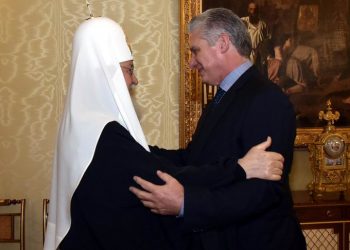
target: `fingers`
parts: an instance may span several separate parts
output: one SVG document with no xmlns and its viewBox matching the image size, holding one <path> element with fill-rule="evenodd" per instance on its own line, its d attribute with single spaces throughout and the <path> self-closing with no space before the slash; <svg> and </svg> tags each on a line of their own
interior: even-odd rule
<svg viewBox="0 0 350 250">
<path fill-rule="evenodd" d="M 269 180 L 273 181 L 277 181 L 281 180 L 281 175 L 271 175 L 271 178 Z"/>
<path fill-rule="evenodd" d="M 158 214 L 163 214 L 161 209 L 159 209 L 155 203 L 151 201 L 141 200 L 140 200 L 143 205 L 151 210 L 151 212 Z"/>
<path fill-rule="evenodd" d="M 147 181 L 140 177 L 136 176 L 133 177 L 133 178 L 136 183 L 140 185 L 143 189 L 149 192 L 153 192 L 155 189 L 157 185 L 154 184 L 148 181 Z"/>
<path fill-rule="evenodd" d="M 135 187 L 129 187 L 129 190 L 135 195 L 142 201 L 142 203 L 146 202 L 153 201 L 154 197 L 154 193 L 156 193 L 158 186 L 148 181 L 147 181 L 140 177 L 136 176 L 133 177 L 133 178 L 135 182 L 141 186 L 143 190 L 139 189 Z M 167 178 L 170 176 L 165 173 L 159 173 L 163 178 Z"/>
<path fill-rule="evenodd" d="M 264 152 L 266 158 L 271 160 L 272 161 L 279 161 L 283 163 L 284 162 L 284 158 L 280 153 L 272 152 Z"/>
<path fill-rule="evenodd" d="M 269 176 L 269 179 L 275 181 L 281 180 L 281 179 L 283 172 L 281 169 L 277 168 L 275 168 Z"/>
<path fill-rule="evenodd" d="M 144 201 L 150 201 L 152 197 L 152 195 L 151 194 L 147 192 L 131 186 L 130 188 L 129 186 L 129 190 L 141 200 Z"/>
<path fill-rule="evenodd" d="M 133 178 L 136 183 L 140 185 L 140 188 L 133 187 L 129 187 L 129 189 L 142 203 L 145 207 L 150 208 L 151 212 L 158 214 L 165 215 L 178 215 L 182 204 L 184 199 L 184 189 L 182 185 L 174 178 L 168 174 L 157 170 L 157 175 L 166 183 L 162 185 L 156 185 L 137 176 Z"/>
<path fill-rule="evenodd" d="M 145 191 L 139 189 L 135 187 L 131 186 L 129 189 L 141 202 L 144 206 L 150 209 L 150 211 L 156 214 L 163 214 L 161 209 L 159 209 L 155 201 L 154 202 L 154 197 L 152 193 L 149 193 Z"/>
<path fill-rule="evenodd" d="M 156 207 L 154 203 L 150 201 L 145 201 L 141 200 L 142 204 L 146 207 L 152 209 L 156 209 Z"/>
<path fill-rule="evenodd" d="M 265 178 L 269 180 L 276 181 L 281 180 L 281 179 L 283 172 L 283 164 L 279 162 L 275 162 L 275 164 L 274 164 L 268 168 L 267 169 Z"/>
<path fill-rule="evenodd" d="M 270 147 L 272 143 L 272 139 L 269 135 L 266 140 L 266 141 L 263 142 L 254 146 L 253 148 L 256 149 L 264 151 L 266 151 L 267 152 L 263 152 L 267 155 L 264 155 L 271 160 L 282 161 L 283 163 L 284 159 L 283 156 L 281 154 L 274 152 L 268 152 L 265 150 Z"/>
<path fill-rule="evenodd" d="M 276 167 L 277 168 L 273 168 L 271 171 L 271 174 L 273 175 L 277 175 L 280 176 L 284 173 L 283 172 L 282 168 Z"/>
<path fill-rule="evenodd" d="M 157 170 L 157 174 L 160 179 L 161 179 L 166 183 L 170 182 L 171 181 L 176 179 L 174 178 L 170 175 L 166 173 L 159 170 Z"/>
<path fill-rule="evenodd" d="M 266 150 L 267 148 L 271 146 L 272 140 L 270 136 L 268 136 L 266 140 L 266 141 L 263 142 L 254 146 L 254 148 L 262 150 Z"/>
<path fill-rule="evenodd" d="M 130 186 L 129 189 L 141 202 L 144 206 L 151 209 L 151 212 L 158 214 L 164 214 L 162 210 L 158 208 L 157 204 L 155 203 L 153 199 L 154 199 L 153 195 L 147 192 L 141 190 L 135 187 Z"/>
<path fill-rule="evenodd" d="M 140 177 L 136 176 L 133 177 L 133 178 L 136 183 L 140 185 L 143 189 L 148 191 L 151 192 L 152 192 L 159 186 L 147 181 Z M 169 181 L 176 180 L 176 179 L 172 177 L 172 176 L 166 173 L 159 170 L 158 169 L 157 174 L 165 183 L 168 183 Z"/>
<path fill-rule="evenodd" d="M 283 171 L 284 166 L 283 162 L 279 161 L 273 161 L 268 164 L 268 168 L 267 168 L 270 172 L 279 171 L 277 172 Z"/>
<path fill-rule="evenodd" d="M 150 211 L 156 214 L 163 215 L 167 215 L 163 210 L 155 208 L 156 209 L 151 209 Z"/>
</svg>

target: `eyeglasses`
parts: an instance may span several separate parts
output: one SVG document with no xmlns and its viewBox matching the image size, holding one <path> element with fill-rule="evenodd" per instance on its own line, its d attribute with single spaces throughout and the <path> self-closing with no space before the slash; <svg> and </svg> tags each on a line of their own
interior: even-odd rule
<svg viewBox="0 0 350 250">
<path fill-rule="evenodd" d="M 131 78 L 134 74 L 134 65 L 129 66 L 131 67 L 121 66 L 121 68 L 127 70 L 127 72 Z"/>
</svg>

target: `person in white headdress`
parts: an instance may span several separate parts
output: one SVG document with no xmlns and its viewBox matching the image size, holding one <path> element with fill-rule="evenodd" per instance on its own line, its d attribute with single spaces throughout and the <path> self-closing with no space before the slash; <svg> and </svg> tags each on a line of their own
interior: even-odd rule
<svg viewBox="0 0 350 250">
<path fill-rule="evenodd" d="M 48 220 L 44 246 L 45 250 L 64 249 L 153 249 L 183 249 L 186 242 L 178 229 L 181 219 L 164 217 L 150 213 L 128 189 L 133 183 L 132 177 L 136 174 L 159 184 L 164 183 L 157 177 L 156 170 L 159 169 L 175 176 L 182 183 L 189 182 L 193 185 L 214 186 L 218 183 L 223 184 L 231 182 L 237 178 L 246 178 L 244 171 L 252 177 L 273 178 L 266 175 L 266 167 L 257 170 L 256 154 L 247 154 L 245 159 L 251 159 L 252 165 L 237 169 L 224 168 L 220 169 L 188 167 L 178 168 L 150 153 L 147 143 L 130 98 L 128 87 L 138 83 L 133 71 L 133 59 L 122 28 L 112 20 L 104 17 L 99 17 L 85 21 L 78 28 L 74 35 L 70 83 L 66 103 L 59 130 L 57 146 L 53 164 L 53 175 Z M 196 178 L 201 175 L 208 175 L 207 182 L 203 184 L 203 178 Z M 262 151 L 266 157 L 274 153 Z M 276 161 L 275 154 L 271 159 L 271 163 Z"/>
<path fill-rule="evenodd" d="M 82 23 L 74 36 L 71 72 L 70 87 L 58 135 L 57 151 L 54 160 L 52 186 L 44 249 L 56 249 L 70 227 L 70 200 L 83 175 L 92 159 L 100 134 L 108 122 L 114 121 L 126 128 L 133 137 L 145 150 L 149 150 L 148 146 L 131 101 L 126 82 L 124 78 L 123 70 L 132 71 L 133 63 L 131 54 L 125 39 L 123 31 L 119 25 L 107 18 L 95 18 Z M 137 83 L 135 76 L 131 73 L 129 83 Z"/>
</svg>

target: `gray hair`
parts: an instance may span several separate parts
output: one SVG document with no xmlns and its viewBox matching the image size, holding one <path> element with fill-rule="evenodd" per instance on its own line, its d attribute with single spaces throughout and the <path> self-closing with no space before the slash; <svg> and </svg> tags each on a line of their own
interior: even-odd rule
<svg viewBox="0 0 350 250">
<path fill-rule="evenodd" d="M 213 46 L 218 39 L 221 34 L 224 33 L 228 34 L 231 42 L 242 56 L 249 57 L 252 49 L 251 39 L 246 27 L 241 19 L 235 14 L 231 10 L 224 8 L 213 8 L 209 9 L 195 17 L 190 21 L 188 28 L 190 33 L 196 30 L 200 30 L 203 39 L 207 40 L 210 46 Z"/>
</svg>

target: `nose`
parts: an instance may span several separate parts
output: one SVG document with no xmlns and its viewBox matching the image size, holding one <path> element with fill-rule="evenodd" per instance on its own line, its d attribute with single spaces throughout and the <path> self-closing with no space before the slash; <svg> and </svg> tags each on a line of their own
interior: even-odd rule
<svg viewBox="0 0 350 250">
<path fill-rule="evenodd" d="M 195 69 L 197 65 L 198 64 L 196 58 L 195 60 L 194 56 L 191 56 L 190 60 L 189 65 L 191 69 Z"/>
<path fill-rule="evenodd" d="M 133 74 L 132 79 L 132 84 L 134 85 L 138 85 L 138 80 L 135 74 Z"/>
</svg>

